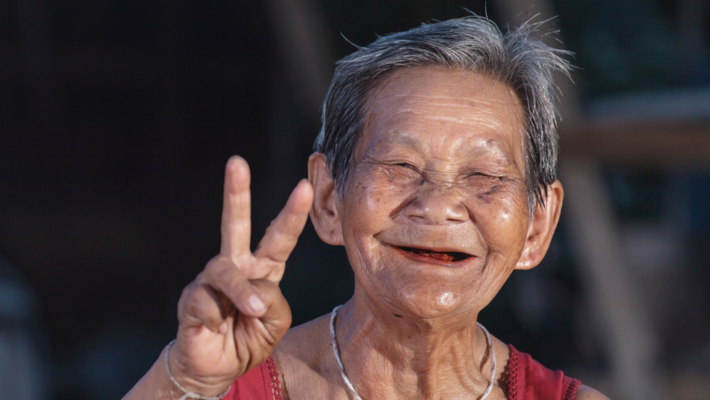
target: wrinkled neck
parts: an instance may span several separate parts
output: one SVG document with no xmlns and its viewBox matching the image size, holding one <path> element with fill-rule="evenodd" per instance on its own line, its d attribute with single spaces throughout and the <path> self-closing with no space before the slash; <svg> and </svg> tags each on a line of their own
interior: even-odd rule
<svg viewBox="0 0 710 400">
<path fill-rule="evenodd" d="M 419 319 L 410 315 L 399 315 L 385 304 L 379 304 L 368 297 L 362 289 L 356 286 L 355 294 L 338 313 L 335 323 L 336 339 L 346 374 L 362 398 L 423 399 L 448 399 L 481 394 L 489 384 L 491 360 L 486 336 L 476 323 L 477 313 L 470 312 L 430 319 Z"/>
</svg>

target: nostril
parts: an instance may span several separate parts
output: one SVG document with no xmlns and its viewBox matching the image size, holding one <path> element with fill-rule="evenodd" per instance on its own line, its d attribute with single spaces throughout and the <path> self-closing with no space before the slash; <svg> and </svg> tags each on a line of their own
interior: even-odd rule
<svg viewBox="0 0 710 400">
<path fill-rule="evenodd" d="M 434 184 L 426 180 L 421 180 L 422 184 L 425 184 L 428 189 L 424 189 L 411 201 L 405 206 L 404 213 L 410 219 L 418 223 L 438 224 L 449 223 L 457 223 L 469 220 L 469 210 L 462 202 L 461 192 L 454 190 L 449 190 Z"/>
</svg>

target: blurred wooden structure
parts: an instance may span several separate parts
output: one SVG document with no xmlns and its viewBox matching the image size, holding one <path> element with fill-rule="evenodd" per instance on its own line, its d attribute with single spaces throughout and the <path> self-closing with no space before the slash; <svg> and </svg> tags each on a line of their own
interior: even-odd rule
<svg viewBox="0 0 710 400">
<path fill-rule="evenodd" d="M 617 395 L 630 400 L 658 400 L 664 398 L 660 376 L 660 351 L 649 313 L 642 300 L 619 237 L 618 229 L 602 177 L 602 166 L 621 165 L 662 167 L 675 166 L 710 166 L 710 108 L 710 95 L 704 103 L 696 101 L 697 94 L 692 92 L 675 96 L 644 97 L 645 103 L 637 104 L 631 99 L 610 104 L 595 115 L 583 115 L 575 90 L 562 81 L 558 83 L 563 93 L 561 110 L 560 138 L 561 158 L 558 166 L 560 178 L 566 188 L 565 201 L 570 221 L 569 228 L 581 260 L 583 283 L 593 315 L 600 329 L 596 332 L 612 365 L 614 390 Z M 538 14 L 539 21 L 555 17 L 552 1 L 503 0 L 495 3 L 507 20 L 512 21 Z"/>
</svg>

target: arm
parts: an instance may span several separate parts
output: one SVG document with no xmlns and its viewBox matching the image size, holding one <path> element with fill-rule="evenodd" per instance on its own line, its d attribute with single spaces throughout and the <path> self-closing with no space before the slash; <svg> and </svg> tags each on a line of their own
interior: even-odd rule
<svg viewBox="0 0 710 400">
<path fill-rule="evenodd" d="M 175 344 L 170 347 L 169 368 L 175 379 L 189 391 L 204 396 L 213 397 L 225 392 L 234 381 L 252 368 L 266 360 L 291 325 L 291 311 L 278 286 L 285 270 L 285 262 L 293 249 L 307 219 L 313 198 L 313 189 L 307 181 L 301 181 L 292 193 L 284 208 L 270 226 L 253 254 L 250 250 L 251 223 L 250 218 L 250 175 L 247 163 L 241 157 L 234 157 L 228 162 L 226 170 L 221 234 L 222 242 L 219 255 L 212 259 L 194 281 L 184 289 L 178 304 L 179 326 Z M 123 399 L 178 399 L 184 394 L 170 380 L 167 373 L 164 350 L 149 371 Z"/>
<path fill-rule="evenodd" d="M 150 396 L 156 400 L 170 400 L 179 399 L 183 394 L 168 378 L 167 372 L 165 366 L 165 348 L 156 361 L 150 369 L 123 399 L 127 400 L 147 398 L 143 396 Z"/>
</svg>

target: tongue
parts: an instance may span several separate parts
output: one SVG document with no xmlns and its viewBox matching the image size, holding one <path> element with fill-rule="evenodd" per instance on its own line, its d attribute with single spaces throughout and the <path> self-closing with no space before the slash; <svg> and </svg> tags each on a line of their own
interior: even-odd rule
<svg viewBox="0 0 710 400">
<path fill-rule="evenodd" d="M 412 252 L 416 253 L 420 255 L 430 257 L 438 260 L 447 261 L 452 261 L 454 260 L 454 256 L 446 253 L 437 252 L 433 252 L 419 249 L 412 249 Z"/>
</svg>

